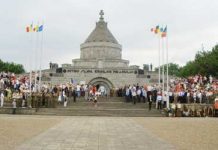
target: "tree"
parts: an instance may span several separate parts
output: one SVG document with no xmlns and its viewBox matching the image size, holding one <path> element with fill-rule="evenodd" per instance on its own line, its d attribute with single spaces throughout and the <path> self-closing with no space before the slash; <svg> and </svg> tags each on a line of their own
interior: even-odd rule
<svg viewBox="0 0 218 150">
<path fill-rule="evenodd" d="M 0 71 L 11 72 L 18 74 L 26 72 L 25 71 L 23 67 L 24 66 L 20 64 L 16 64 L 12 62 L 12 63 L 7 62 L 3 62 L 0 58 Z"/>
<path fill-rule="evenodd" d="M 180 75 L 180 68 L 178 64 L 173 63 L 169 63 L 168 66 L 168 71 L 169 75 L 173 75 L 178 76 Z M 167 69 L 167 64 L 165 64 L 164 67 L 165 68 L 164 71 L 166 75 Z M 162 73 L 162 68 L 164 66 L 159 66 L 161 67 L 160 69 Z M 158 71 L 158 68 L 155 68 L 155 71 Z"/>
<path fill-rule="evenodd" d="M 218 79 L 218 45 L 215 45 L 212 49 L 211 51 L 200 51 L 195 55 L 195 59 L 192 61 L 187 62 L 185 66 L 181 67 L 177 64 L 171 63 L 169 65 L 169 75 L 174 75 L 184 77 L 186 77 L 194 75 L 199 74 L 207 76 L 211 75 L 217 77 Z M 159 68 L 155 68 L 156 72 L 158 69 Z M 166 69 L 166 64 L 164 66 Z M 162 65 L 161 67 L 161 72 L 162 70 Z M 165 68 L 165 72 L 166 74 L 166 70 Z"/>
<path fill-rule="evenodd" d="M 187 76 L 199 74 L 204 75 L 211 75 L 217 77 L 218 77 L 218 45 L 217 45 L 212 48 L 212 51 L 200 51 L 196 54 L 195 59 L 196 60 L 188 62 L 183 68 L 182 66 L 181 70 L 180 75 L 184 77 L 188 77 Z"/>
</svg>

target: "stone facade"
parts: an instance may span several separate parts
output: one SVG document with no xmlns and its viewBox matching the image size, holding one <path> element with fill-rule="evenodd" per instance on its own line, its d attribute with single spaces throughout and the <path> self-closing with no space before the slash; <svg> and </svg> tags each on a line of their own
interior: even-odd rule
<svg viewBox="0 0 218 150">
<path fill-rule="evenodd" d="M 50 72 L 50 82 L 53 84 L 58 84 L 73 81 L 77 83 L 81 82 L 87 84 L 99 85 L 104 86 L 108 89 L 115 88 L 123 87 L 125 85 L 131 85 L 135 84 L 144 85 L 145 83 L 152 82 L 152 77 L 157 78 L 157 74 L 150 72 L 145 72 L 144 70 L 140 70 L 138 66 L 129 66 L 129 60 L 122 60 L 122 47 L 114 37 L 108 29 L 107 24 L 104 20 L 103 15 L 103 10 L 100 13 L 100 18 L 96 25 L 95 29 L 91 33 L 85 41 L 85 42 L 81 44 L 80 49 L 80 59 L 72 59 L 72 64 L 63 64 L 61 68 L 56 69 L 56 71 L 52 70 Z"/>
</svg>

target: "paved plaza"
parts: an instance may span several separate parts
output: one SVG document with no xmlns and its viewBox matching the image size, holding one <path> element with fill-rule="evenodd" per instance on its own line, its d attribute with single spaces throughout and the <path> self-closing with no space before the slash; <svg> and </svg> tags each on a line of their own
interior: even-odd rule
<svg viewBox="0 0 218 150">
<path fill-rule="evenodd" d="M 63 121 L 45 132 L 27 141 L 16 149 L 19 150 L 79 150 L 142 150 L 151 149 L 155 150 L 160 149 L 166 150 L 167 149 L 175 149 L 171 145 L 155 136 L 141 126 L 135 123 L 132 119 L 128 118 L 121 118 L 107 117 L 109 118 L 101 117 L 71 117 L 73 118 L 68 118 Z"/>
<path fill-rule="evenodd" d="M 0 140 L 1 150 L 7 150 L 11 149 L 20 150 L 158 150 L 189 149 L 210 149 L 215 150 L 217 146 L 218 130 L 217 126 L 218 122 L 217 118 L 175 118 L 129 117 L 72 117 L 50 116 L 44 116 L 0 115 Z"/>
</svg>

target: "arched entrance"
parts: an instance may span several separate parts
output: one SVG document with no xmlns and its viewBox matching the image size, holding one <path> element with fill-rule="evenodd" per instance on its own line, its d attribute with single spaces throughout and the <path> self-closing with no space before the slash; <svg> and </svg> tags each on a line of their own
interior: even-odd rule
<svg viewBox="0 0 218 150">
<path fill-rule="evenodd" d="M 107 78 L 101 77 L 95 77 L 97 78 L 93 78 L 93 79 L 89 81 L 88 85 L 92 85 L 96 86 L 97 90 L 100 88 L 104 87 L 106 91 L 104 92 L 108 95 L 110 95 L 110 89 L 112 89 L 114 87 L 111 81 L 110 82 Z"/>
</svg>

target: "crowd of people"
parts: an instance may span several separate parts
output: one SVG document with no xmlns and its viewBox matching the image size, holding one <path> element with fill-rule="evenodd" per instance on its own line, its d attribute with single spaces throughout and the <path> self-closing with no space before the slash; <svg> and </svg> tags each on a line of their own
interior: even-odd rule
<svg viewBox="0 0 218 150">
<path fill-rule="evenodd" d="M 149 85 L 142 85 L 138 84 L 125 86 L 123 88 L 115 89 L 110 89 L 110 93 L 106 92 L 106 89 L 102 87 L 98 87 L 91 85 L 84 85 L 69 83 L 56 85 L 46 84 L 43 83 L 39 88 L 38 84 L 34 85 L 34 83 L 30 84 L 28 76 L 17 76 L 13 73 L 0 72 L 0 97 L 1 107 L 5 106 L 4 105 L 4 100 L 11 101 L 14 108 L 19 107 L 39 108 L 40 107 L 56 107 L 57 104 L 63 104 L 65 108 L 70 99 L 75 102 L 77 97 L 84 97 L 85 100 L 93 101 L 97 104 L 97 97 L 100 95 L 113 96 L 116 92 L 116 96 L 121 97 L 125 97 L 125 102 L 132 102 L 133 104 L 140 103 L 148 103 L 149 107 L 149 111 L 152 107 L 152 103 L 155 103 L 157 109 L 161 109 L 167 107 L 167 99 L 169 96 L 169 102 L 172 104 L 184 104 L 182 103 L 188 104 L 192 103 L 207 104 L 212 103 L 214 96 L 218 94 L 218 80 L 217 80 L 211 76 L 204 76 L 198 75 L 187 78 L 178 78 L 170 79 L 169 84 L 169 91 L 162 91 L 162 88 L 157 84 Z"/>
<path fill-rule="evenodd" d="M 84 99 L 88 101 L 92 101 L 97 104 L 97 97 L 100 96 L 106 95 L 106 89 L 103 87 L 99 87 L 97 90 L 97 87 L 93 85 L 79 84 L 67 83 L 63 84 L 55 85 L 52 86 L 50 83 L 46 84 L 44 83 L 43 82 L 41 86 L 39 86 L 37 81 L 35 85 L 33 81 L 31 85 L 30 86 L 30 81 L 28 76 L 17 76 L 13 73 L 9 73 L 1 72 L 0 75 L 0 102 L 2 108 L 4 105 L 5 100 L 11 102 L 12 100 L 12 106 L 16 108 L 17 107 L 23 107 L 23 108 L 27 107 L 31 108 L 48 107 L 56 107 L 57 104 L 62 105 L 63 103 L 64 107 L 67 107 L 67 103 L 70 101 L 76 102 L 77 97 L 84 97 Z"/>
<path fill-rule="evenodd" d="M 210 104 L 214 103 L 214 99 L 218 94 L 218 80 L 212 78 L 214 77 L 210 76 L 205 76 L 197 75 L 195 76 L 191 76 L 187 78 L 175 78 L 170 80 L 169 85 L 169 91 L 163 91 L 162 88 L 158 84 L 150 85 L 139 86 L 138 84 L 126 86 L 118 89 L 117 94 L 118 96 L 122 96 L 125 97 L 125 101 L 127 102 L 131 102 L 134 104 L 142 102 L 146 103 L 147 101 L 149 105 L 149 111 L 151 108 L 151 104 L 154 103 L 156 104 L 156 108 L 159 109 L 166 108 L 167 104 L 167 100 L 169 99 L 170 108 L 174 109 L 177 105 L 175 107 L 175 104 L 179 104 L 178 107 L 181 107 L 180 103 L 181 104 L 197 104 L 195 103 L 204 104 Z M 165 84 L 165 88 L 166 90 L 166 86 Z"/>
</svg>

